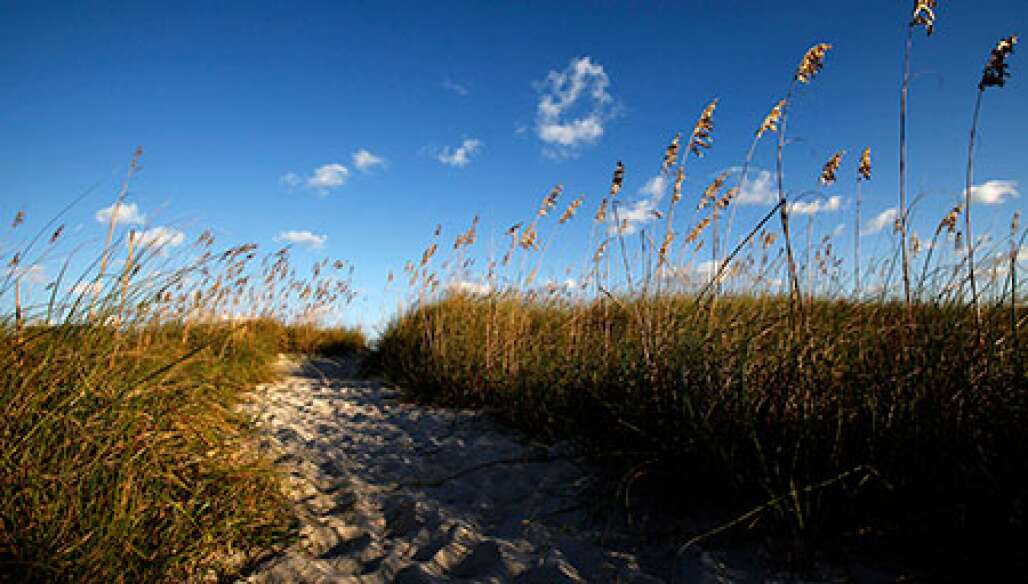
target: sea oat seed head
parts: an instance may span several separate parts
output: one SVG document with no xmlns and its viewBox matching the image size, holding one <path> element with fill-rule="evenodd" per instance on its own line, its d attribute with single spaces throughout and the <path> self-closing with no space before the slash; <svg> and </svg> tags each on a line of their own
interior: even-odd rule
<svg viewBox="0 0 1028 584">
<path fill-rule="evenodd" d="M 820 43 L 810 48 L 805 54 L 795 74 L 795 79 L 803 84 L 807 84 L 813 79 L 823 66 L 823 62 L 827 53 L 833 46 L 827 43 Z"/>
<path fill-rule="evenodd" d="M 55 243 L 61 236 L 66 225 L 62 224 L 54 231 L 50 239 L 50 244 Z"/>
<path fill-rule="evenodd" d="M 704 149 L 709 149 L 712 144 L 713 118 L 714 111 L 718 102 L 718 98 L 714 98 L 704 110 L 693 129 L 691 138 L 689 144 L 689 150 L 698 158 L 702 157 Z"/>
<path fill-rule="evenodd" d="M 617 163 L 613 176 L 610 191 L 610 198 L 614 200 L 621 188 L 623 183 L 624 171 L 625 169 L 623 163 L 619 160 Z"/>
<path fill-rule="evenodd" d="M 777 132 L 778 124 L 781 118 L 786 101 L 784 98 L 775 105 L 765 118 L 756 134 L 756 138 L 759 139 L 765 131 L 769 131 L 773 133 Z"/>
<path fill-rule="evenodd" d="M 582 203 L 585 195 L 581 195 L 572 202 L 561 216 L 557 224 L 563 224 L 570 220 L 574 216 L 578 208 Z"/>
<path fill-rule="evenodd" d="M 991 52 L 986 65 L 983 71 L 983 75 L 979 84 L 979 89 L 983 91 L 986 87 L 995 86 L 1000 87 L 1004 86 L 1006 78 L 1009 76 L 1006 60 L 1007 56 L 1013 53 L 1014 46 L 1017 42 L 1018 38 L 1015 34 L 1000 40 Z"/>
<path fill-rule="evenodd" d="M 871 180 L 871 151 L 870 147 L 866 147 L 861 156 L 858 172 L 858 178 L 864 180 Z"/>
<path fill-rule="evenodd" d="M 830 185 L 836 181 L 836 174 L 841 162 L 844 150 L 840 150 L 833 155 L 825 164 L 823 167 L 820 178 L 820 182 L 824 185 Z"/>
<path fill-rule="evenodd" d="M 934 28 L 935 16 L 934 9 L 937 4 L 936 0 L 916 0 L 910 25 L 911 27 L 918 26 L 924 26 L 929 37 L 932 33 Z"/>
<path fill-rule="evenodd" d="M 599 207 L 594 217 L 594 221 L 597 223 L 602 223 L 606 218 L 607 209 L 609 202 L 607 198 L 602 199 Z"/>
<path fill-rule="evenodd" d="M 672 204 L 676 204 L 680 201 L 682 196 L 681 191 L 685 175 L 683 166 L 679 166 L 677 175 L 673 185 Z"/>
<path fill-rule="evenodd" d="M 559 196 L 562 191 L 562 185 L 558 184 L 545 196 L 540 206 L 538 213 L 539 216 L 544 216 L 554 207 Z"/>
<path fill-rule="evenodd" d="M 674 138 L 666 150 L 662 165 L 662 172 L 667 172 L 677 159 L 677 156 L 679 148 L 680 132 Z"/>
<path fill-rule="evenodd" d="M 25 217 L 25 212 L 22 210 L 18 210 L 13 220 L 11 227 L 13 229 L 18 227 L 23 222 Z"/>
</svg>

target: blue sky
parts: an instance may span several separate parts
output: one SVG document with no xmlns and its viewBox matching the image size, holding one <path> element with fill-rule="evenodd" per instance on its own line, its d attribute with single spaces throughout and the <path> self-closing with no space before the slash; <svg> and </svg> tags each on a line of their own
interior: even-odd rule
<svg viewBox="0 0 1028 584">
<path fill-rule="evenodd" d="M 786 167 L 787 188 L 794 193 L 815 189 L 821 165 L 839 148 L 847 149 L 839 181 L 818 196 L 840 196 L 837 210 L 814 216 L 818 235 L 841 229 L 839 246 L 851 246 L 854 163 L 865 145 L 873 147 L 874 178 L 864 189 L 866 219 L 895 206 L 897 183 L 897 117 L 904 30 L 913 2 L 872 0 L 862 3 L 700 0 L 684 2 L 417 2 L 77 3 L 0 2 L 0 214 L 26 210 L 28 229 L 43 224 L 81 191 L 96 187 L 68 216 L 69 228 L 82 240 L 104 236 L 94 214 L 112 203 L 134 147 L 145 147 L 144 169 L 133 182 L 128 199 L 146 220 L 139 228 L 165 227 L 183 232 L 188 243 L 209 226 L 225 244 L 254 241 L 270 252 L 292 231 L 301 263 L 325 256 L 353 260 L 362 295 L 346 320 L 372 324 L 391 312 L 398 298 L 382 292 L 389 269 L 398 273 L 428 245 L 438 222 L 448 243 L 480 213 L 480 245 L 503 247 L 506 227 L 531 215 L 552 185 L 564 185 L 564 203 L 582 193 L 586 196 L 579 219 L 548 256 L 546 277 L 560 278 L 565 265 L 582 261 L 594 208 L 605 194 L 616 160 L 625 161 L 625 207 L 654 196 L 643 189 L 658 172 L 664 148 L 677 131 L 689 132 L 706 103 L 716 97 L 714 144 L 708 155 L 687 167 L 686 204 L 721 170 L 740 164 L 757 125 L 785 91 L 802 53 L 817 41 L 834 44 L 821 75 L 797 94 L 790 120 Z M 915 34 L 909 124 L 910 196 L 922 196 L 911 226 L 924 236 L 962 192 L 967 135 L 976 86 L 989 51 L 1000 37 L 1028 31 L 1028 8 L 1022 0 L 940 1 L 935 35 Z M 976 231 L 1003 233 L 1028 184 L 1028 65 L 1020 49 L 1010 59 L 1012 76 L 1007 86 L 985 93 L 974 181 L 1000 202 L 975 206 Z M 753 176 L 773 167 L 772 137 L 758 149 Z M 768 206 L 739 206 L 738 225 L 751 225 Z M 864 237 L 867 248 L 893 245 L 887 229 Z M 577 79 L 584 89 L 576 99 L 561 103 L 559 91 Z M 18 245 L 15 235 L 3 234 L 4 254 Z"/>
</svg>

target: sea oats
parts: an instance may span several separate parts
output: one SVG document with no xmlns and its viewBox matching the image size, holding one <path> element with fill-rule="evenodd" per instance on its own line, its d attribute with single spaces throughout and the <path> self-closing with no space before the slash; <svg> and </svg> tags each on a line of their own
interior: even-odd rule
<svg viewBox="0 0 1028 584">
<path fill-rule="evenodd" d="M 607 209 L 609 202 L 607 198 L 602 199 L 599 207 L 594 217 L 594 221 L 597 223 L 603 223 L 606 219 Z"/>
<path fill-rule="evenodd" d="M 676 162 L 679 149 L 680 133 L 674 137 L 671 143 L 667 148 L 664 157 L 662 165 L 662 172 L 667 172 L 674 163 Z"/>
<path fill-rule="evenodd" d="M 673 185 L 673 190 L 671 199 L 672 204 L 676 204 L 681 200 L 682 194 L 682 186 L 685 176 L 684 167 L 680 166 Z"/>
<path fill-rule="evenodd" d="M 704 194 L 701 198 L 697 208 L 697 210 L 701 210 L 709 204 L 711 204 L 715 202 L 718 193 L 723 186 L 726 179 L 729 174 L 729 171 L 724 171 L 713 180 L 705 189 Z"/>
<path fill-rule="evenodd" d="M 545 216 L 556 204 L 558 198 L 562 190 L 562 186 L 558 184 L 545 196 L 541 204 L 538 212 L 538 216 Z"/>
<path fill-rule="evenodd" d="M 426 265 L 435 253 L 437 249 L 437 245 L 438 244 L 434 243 L 430 246 L 424 252 L 420 264 L 422 267 Z"/>
<path fill-rule="evenodd" d="M 712 135 L 713 127 L 713 115 L 718 101 L 715 97 L 704 110 L 693 129 L 691 138 L 689 144 L 690 151 L 698 158 L 703 157 L 703 149 L 709 149 L 712 144 L 713 139 Z"/>
<path fill-rule="evenodd" d="M 841 162 L 844 151 L 840 150 L 833 155 L 824 165 L 820 177 L 820 182 L 824 185 L 830 185 L 836 181 L 836 174 Z"/>
<path fill-rule="evenodd" d="M 13 219 L 11 227 L 12 229 L 17 228 L 20 224 L 24 222 L 25 214 L 24 210 L 19 210 L 15 215 L 14 219 Z"/>
<path fill-rule="evenodd" d="M 862 180 L 870 180 L 872 171 L 871 160 L 871 147 L 866 147 L 862 153 L 858 170 L 858 177 Z"/>
<path fill-rule="evenodd" d="M 594 263 L 599 261 L 603 258 L 606 249 L 611 239 L 606 239 L 598 246 L 594 254 L 593 259 Z"/>
<path fill-rule="evenodd" d="M 928 36 L 932 34 L 934 28 L 935 16 L 934 10 L 937 4 L 936 0 L 916 0 L 911 22 L 909 26 L 924 26 Z"/>
<path fill-rule="evenodd" d="M 622 162 L 619 160 L 616 165 L 616 168 L 613 175 L 609 196 L 612 201 L 615 198 L 622 187 L 625 168 Z"/>
<path fill-rule="evenodd" d="M 1000 87 L 1004 86 L 1006 78 L 1009 76 L 1006 59 L 1013 51 L 1018 39 L 1017 35 L 1013 35 L 1000 40 L 992 51 L 983 72 L 983 75 L 979 84 L 979 89 L 983 90 L 987 87 L 995 86 Z"/>
<path fill-rule="evenodd" d="M 572 201 L 564 212 L 559 219 L 558 224 L 563 224 L 570 220 L 575 214 L 578 208 L 582 203 L 585 195 L 581 195 L 573 201 Z"/>
<path fill-rule="evenodd" d="M 833 46 L 827 43 L 820 43 L 810 48 L 805 54 L 798 67 L 795 75 L 795 79 L 804 84 L 808 84 L 813 79 L 823 66 L 823 62 L 827 53 Z"/>
<path fill-rule="evenodd" d="M 756 138 L 758 139 L 767 131 L 774 133 L 778 131 L 778 125 L 781 119 L 786 102 L 786 100 L 782 99 L 775 105 L 765 118 L 756 133 Z"/>
</svg>

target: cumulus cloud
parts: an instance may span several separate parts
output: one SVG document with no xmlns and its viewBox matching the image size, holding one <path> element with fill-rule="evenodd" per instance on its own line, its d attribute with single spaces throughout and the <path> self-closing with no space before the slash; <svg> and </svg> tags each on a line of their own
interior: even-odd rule
<svg viewBox="0 0 1028 584">
<path fill-rule="evenodd" d="M 807 202 L 795 202 L 788 205 L 789 214 L 806 215 L 836 211 L 841 208 L 842 200 L 840 196 L 833 196 L 826 200 L 820 199 Z"/>
<path fill-rule="evenodd" d="M 300 245 L 305 245 L 315 249 L 319 249 L 323 247 L 327 239 L 327 235 L 319 235 L 307 230 L 290 230 L 281 232 L 275 237 L 275 241 Z"/>
<path fill-rule="evenodd" d="M 596 142 L 604 134 L 604 124 L 614 116 L 614 100 L 608 91 L 610 80 L 602 65 L 594 62 L 587 56 L 573 59 L 563 71 L 550 70 L 545 80 L 536 84 L 536 88 L 540 95 L 536 116 L 536 130 L 538 137 L 547 145 L 546 154 L 556 157 L 574 156 L 578 147 Z"/>
<path fill-rule="evenodd" d="M 472 138 L 464 140 L 458 148 L 445 147 L 438 153 L 437 158 L 441 163 L 460 168 L 467 166 L 471 162 L 471 157 L 481 149 L 482 145 L 482 141 Z"/>
<path fill-rule="evenodd" d="M 898 212 L 896 208 L 890 208 L 883 211 L 866 223 L 861 230 L 861 235 L 869 235 L 877 233 L 883 229 L 894 224 L 898 216 Z"/>
<path fill-rule="evenodd" d="M 146 218 L 139 210 L 138 206 L 134 203 L 122 203 L 118 208 L 115 220 L 115 224 L 143 224 Z M 104 224 L 109 224 L 114 213 L 115 204 L 95 212 L 95 217 L 97 222 Z"/>
<path fill-rule="evenodd" d="M 470 92 L 468 88 L 464 85 L 454 82 L 449 79 L 445 79 L 441 84 L 442 87 L 447 90 L 460 96 L 467 96 Z"/>
<path fill-rule="evenodd" d="M 168 227 L 160 226 L 143 231 L 136 236 L 138 244 L 142 246 L 159 248 L 174 247 L 182 245 L 185 240 L 185 235 L 182 231 Z"/>
<path fill-rule="evenodd" d="M 649 179 L 637 192 L 641 195 L 645 195 L 645 198 L 634 201 L 626 207 L 619 207 L 616 213 L 612 213 L 608 216 L 611 224 L 609 231 L 616 234 L 619 229 L 623 235 L 632 234 L 639 228 L 655 220 L 657 216 L 658 206 L 667 189 L 667 178 L 659 174 Z"/>
<path fill-rule="evenodd" d="M 385 165 L 385 159 L 375 155 L 366 149 L 362 148 L 352 155 L 353 165 L 359 170 L 363 172 L 368 172 L 372 170 L 376 167 L 380 167 Z"/>
<path fill-rule="evenodd" d="M 997 205 L 1006 202 L 1006 200 L 1019 197 L 1019 193 L 1016 181 L 1000 180 L 991 180 L 981 185 L 972 186 L 970 190 L 972 202 L 990 205 Z"/>
<path fill-rule="evenodd" d="M 748 176 L 739 193 L 734 202 L 739 205 L 767 205 L 775 203 L 778 199 L 777 192 L 773 185 L 773 177 L 772 173 L 766 170 L 760 170 L 755 177 Z"/>
<path fill-rule="evenodd" d="M 339 163 L 329 163 L 316 168 L 310 176 L 304 177 L 290 171 L 280 177 L 279 182 L 292 189 L 303 186 L 315 190 L 319 195 L 324 196 L 344 185 L 350 173 L 348 168 Z"/>
<path fill-rule="evenodd" d="M 349 170 L 341 164 L 337 163 L 329 163 L 321 166 L 314 170 L 314 174 L 307 179 L 308 186 L 317 189 L 324 190 L 328 190 L 340 187 L 344 184 L 349 175 Z"/>
</svg>

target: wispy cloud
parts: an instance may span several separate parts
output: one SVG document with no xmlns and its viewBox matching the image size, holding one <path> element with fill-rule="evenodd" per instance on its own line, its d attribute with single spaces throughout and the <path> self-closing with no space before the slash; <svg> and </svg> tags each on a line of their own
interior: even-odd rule
<svg viewBox="0 0 1028 584">
<path fill-rule="evenodd" d="M 70 287 L 68 290 L 73 296 L 81 296 L 87 294 L 99 294 L 102 290 L 102 282 L 79 282 Z"/>
<path fill-rule="evenodd" d="M 545 80 L 536 84 L 540 97 L 537 107 L 536 122 L 537 136 L 547 145 L 543 152 L 552 157 L 573 157 L 581 146 L 594 143 L 604 134 L 604 123 L 615 116 L 614 99 L 608 91 L 610 80 L 602 65 L 594 62 L 587 56 L 573 59 L 563 71 L 550 70 Z"/>
<path fill-rule="evenodd" d="M 1019 193 L 1016 181 L 1002 180 L 991 180 L 981 185 L 972 186 L 970 190 L 971 198 L 973 202 L 990 205 L 997 205 L 1006 202 L 1006 200 L 1019 197 Z"/>
<path fill-rule="evenodd" d="M 626 207 L 619 207 L 616 213 L 612 213 L 608 216 L 611 224 L 609 229 L 610 233 L 617 233 L 619 229 L 625 235 L 631 234 L 641 227 L 655 220 L 659 204 L 667 189 L 667 179 L 660 174 L 651 178 L 638 190 L 638 194 L 645 195 L 645 198 L 634 201 Z"/>
<path fill-rule="evenodd" d="M 135 203 L 124 203 L 119 206 L 115 220 L 116 224 L 143 224 L 146 218 L 139 210 Z M 112 205 L 96 212 L 95 217 L 97 222 L 104 224 L 109 224 L 116 205 Z"/>
<path fill-rule="evenodd" d="M 767 205 L 772 204 L 777 201 L 778 197 L 777 192 L 773 186 L 773 177 L 772 173 L 766 170 L 759 170 L 755 177 L 749 174 L 735 201 L 735 204 L 742 205 Z M 742 169 L 732 169 L 738 172 Z"/>
<path fill-rule="evenodd" d="M 22 280 L 23 283 L 36 284 L 40 284 L 46 281 L 47 276 L 46 271 L 44 266 L 37 264 L 21 267 L 8 267 L 7 272 L 8 276 L 13 278 Z"/>
<path fill-rule="evenodd" d="M 441 84 L 441 87 L 460 96 L 466 96 L 470 94 L 470 90 L 465 85 L 457 83 L 449 79 L 445 79 Z"/>
<path fill-rule="evenodd" d="M 285 173 L 280 177 L 279 182 L 290 188 L 305 187 L 315 190 L 319 195 L 324 196 L 344 185 L 350 173 L 348 168 L 339 163 L 329 163 L 316 168 L 310 176 L 304 177 L 292 171 Z"/>
<path fill-rule="evenodd" d="M 877 233 L 888 226 L 894 225 L 897 217 L 898 213 L 896 208 L 890 208 L 883 211 L 866 223 L 861 230 L 861 235 L 869 235 Z"/>
<path fill-rule="evenodd" d="M 820 213 L 833 212 L 841 208 L 842 200 L 840 196 L 833 196 L 826 200 L 822 199 L 806 202 L 801 201 L 792 203 L 788 205 L 788 210 L 790 214 L 803 215 L 811 215 Z"/>
<path fill-rule="evenodd" d="M 361 148 L 352 155 L 353 165 L 359 170 L 363 172 L 369 172 L 375 168 L 384 166 L 386 162 L 384 158 L 375 155 L 366 149 Z"/>
<path fill-rule="evenodd" d="M 327 235 L 319 235 L 307 230 L 290 230 L 280 232 L 274 239 L 279 242 L 310 246 L 310 248 L 317 249 L 322 248 L 327 240 Z"/>
<path fill-rule="evenodd" d="M 464 139 L 460 146 L 456 148 L 444 147 L 437 155 L 437 160 L 441 163 L 460 168 L 467 166 L 471 161 L 472 156 L 481 150 L 482 144 L 480 140 L 474 138 Z"/>
<path fill-rule="evenodd" d="M 144 231 L 136 236 L 138 244 L 142 246 L 158 248 L 175 247 L 182 245 L 185 241 L 185 234 L 180 230 L 168 227 L 159 226 Z"/>
</svg>

